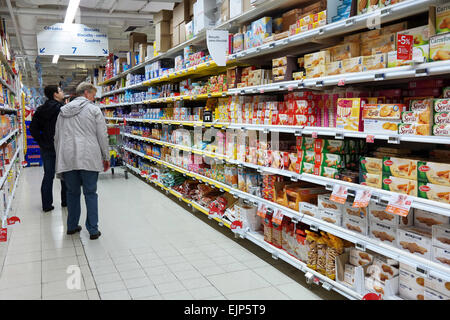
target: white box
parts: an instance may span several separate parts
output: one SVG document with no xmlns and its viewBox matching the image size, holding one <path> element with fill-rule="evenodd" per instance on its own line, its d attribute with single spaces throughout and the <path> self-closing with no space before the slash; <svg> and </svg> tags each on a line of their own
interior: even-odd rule
<svg viewBox="0 0 450 320">
<path fill-rule="evenodd" d="M 403 283 L 399 283 L 399 296 L 404 299 L 409 300 L 424 300 L 424 288 L 421 289 L 409 287 Z"/>
<path fill-rule="evenodd" d="M 323 210 L 319 209 L 319 218 L 324 221 L 335 225 L 340 226 L 342 225 L 342 214 L 339 212 L 332 211 L 328 210 Z"/>
<path fill-rule="evenodd" d="M 449 268 L 450 268 L 450 250 L 437 247 L 432 247 L 432 259 L 433 261 Z"/>
<path fill-rule="evenodd" d="M 448 296 L 450 295 L 450 282 L 434 276 L 435 275 L 429 275 L 429 276 L 425 278 L 425 287 L 441 293 Z"/>
<path fill-rule="evenodd" d="M 400 297 L 407 299 L 414 300 L 423 300 L 424 291 L 425 287 L 425 277 L 416 273 L 414 268 L 410 266 L 400 262 L 399 279 L 399 287 Z"/>
<path fill-rule="evenodd" d="M 345 202 L 343 206 L 343 211 L 344 217 L 346 216 L 360 219 L 361 220 L 368 221 L 368 213 L 367 215 L 368 208 L 356 208 L 352 207 L 353 203 L 351 202 Z"/>
<path fill-rule="evenodd" d="M 341 214 L 343 211 L 343 205 L 332 201 L 329 199 L 331 194 L 319 194 L 318 197 L 318 209 L 319 209 L 336 212 Z"/>
<path fill-rule="evenodd" d="M 399 226 L 409 226 L 413 225 L 414 210 L 412 208 L 409 213 L 407 217 L 402 217 L 398 215 L 392 214 L 385 212 L 386 206 L 384 205 L 379 205 L 373 202 L 370 202 L 368 207 L 369 209 L 369 223 L 374 222 L 382 223 L 383 224 L 392 225 L 396 227 Z"/>
<path fill-rule="evenodd" d="M 363 266 L 368 265 L 372 263 L 374 258 L 373 255 L 367 252 L 362 251 L 355 248 L 351 248 L 350 250 L 349 257 L 349 262 L 354 266 Z"/>
<path fill-rule="evenodd" d="M 229 11 L 230 19 L 235 17 L 243 13 L 242 3 L 243 0 L 230 0 L 229 5 Z"/>
<path fill-rule="evenodd" d="M 194 34 L 196 34 L 202 30 L 206 28 L 215 26 L 216 17 L 213 10 L 217 3 L 213 0 L 198 0 L 193 4 L 194 14 Z"/>
<path fill-rule="evenodd" d="M 368 224 L 366 219 L 362 219 L 357 217 L 346 215 L 344 215 L 342 226 L 347 229 L 349 230 L 363 235 L 366 236 L 368 235 Z"/>
<path fill-rule="evenodd" d="M 385 281 L 393 278 L 399 275 L 399 268 L 397 263 L 397 266 L 390 265 L 381 259 L 375 256 L 373 264 L 367 268 L 367 273 L 374 277 L 378 280 L 384 283 Z"/>
<path fill-rule="evenodd" d="M 428 288 L 425 288 L 424 293 L 424 300 L 450 300 L 450 297 L 441 293 Z"/>
<path fill-rule="evenodd" d="M 397 246 L 397 227 L 392 225 L 376 222 L 370 222 L 369 225 L 369 237 L 374 239 L 378 239 L 380 241 L 384 243 L 389 244 L 395 247 Z"/>
<path fill-rule="evenodd" d="M 441 224 L 448 224 L 449 222 L 449 217 L 439 214 L 426 211 L 425 210 L 415 209 L 414 216 L 414 225 L 418 227 L 426 229 L 430 231 L 432 230 L 432 226 L 434 225 Z"/>
<path fill-rule="evenodd" d="M 344 281 L 350 285 L 354 286 L 355 276 L 355 269 L 356 267 L 350 264 L 345 264 L 344 275 Z"/>
<path fill-rule="evenodd" d="M 427 230 L 413 226 L 411 227 L 402 227 L 398 228 L 397 232 L 398 234 L 397 239 L 397 243 L 398 247 L 403 249 L 413 254 L 427 259 L 431 259 L 431 252 L 432 248 L 431 243 L 431 233 Z"/>
<path fill-rule="evenodd" d="M 432 226 L 432 245 L 438 247 L 444 248 L 445 249 L 450 250 L 450 224 L 439 224 L 441 225 L 436 225 Z"/>
<path fill-rule="evenodd" d="M 368 292 L 372 292 L 374 293 L 379 294 L 383 297 L 384 296 L 398 295 L 399 279 L 398 276 L 388 280 L 387 279 L 384 283 L 380 281 L 373 277 L 366 277 L 365 280 L 365 288 Z"/>
<path fill-rule="evenodd" d="M 318 218 L 319 214 L 318 215 L 319 211 L 318 208 L 316 205 L 305 202 L 301 202 L 299 209 L 300 214 L 308 215 L 309 216 Z"/>
</svg>

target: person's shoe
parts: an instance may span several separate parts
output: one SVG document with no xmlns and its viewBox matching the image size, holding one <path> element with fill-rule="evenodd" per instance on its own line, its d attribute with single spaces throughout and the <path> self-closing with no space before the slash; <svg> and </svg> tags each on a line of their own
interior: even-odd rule
<svg viewBox="0 0 450 320">
<path fill-rule="evenodd" d="M 49 212 L 55 209 L 54 208 L 52 205 L 50 208 L 43 209 L 44 212 Z"/>
<path fill-rule="evenodd" d="M 67 207 L 67 204 L 66 203 L 62 203 L 61 206 L 63 208 Z"/>
<path fill-rule="evenodd" d="M 95 240 L 99 238 L 101 234 L 100 230 L 98 233 L 94 235 L 90 235 L 90 240 Z"/>
<path fill-rule="evenodd" d="M 81 225 L 80 227 L 79 225 L 76 229 L 69 231 L 68 229 L 67 234 L 68 235 L 72 235 L 76 233 L 81 231 L 82 229 Z"/>
</svg>

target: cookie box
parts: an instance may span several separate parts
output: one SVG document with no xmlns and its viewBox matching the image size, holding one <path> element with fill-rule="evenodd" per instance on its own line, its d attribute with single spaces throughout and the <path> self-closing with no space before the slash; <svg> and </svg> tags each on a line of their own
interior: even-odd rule
<svg viewBox="0 0 450 320">
<path fill-rule="evenodd" d="M 301 149 L 305 151 L 314 151 L 314 145 L 315 139 L 311 137 L 297 137 L 297 150 L 301 145 Z"/>
<path fill-rule="evenodd" d="M 450 186 L 450 164 L 444 163 L 428 162 L 422 161 L 418 161 L 418 168 L 417 172 L 418 176 L 418 180 L 425 183 L 429 183 L 441 185 Z"/>
<path fill-rule="evenodd" d="M 349 257 L 349 261 L 351 265 L 356 266 L 363 266 L 367 265 L 372 264 L 374 257 L 373 255 L 367 252 L 362 251 L 355 248 L 351 248 L 350 250 Z"/>
<path fill-rule="evenodd" d="M 303 161 L 307 163 L 315 164 L 315 157 L 316 153 L 313 151 L 304 151 L 303 156 Z"/>
<path fill-rule="evenodd" d="M 433 99 L 412 99 L 414 100 L 410 100 L 409 107 L 410 107 L 409 110 L 412 111 L 428 111 L 432 112 L 433 108 L 433 103 L 434 103 Z"/>
<path fill-rule="evenodd" d="M 429 275 L 429 276 L 425 278 L 425 287 L 436 291 L 448 296 L 449 294 L 450 296 L 450 281 L 447 281 L 443 279 L 437 277 L 433 275 Z"/>
<path fill-rule="evenodd" d="M 417 180 L 417 175 L 418 161 L 416 160 L 402 158 L 392 157 L 383 157 L 383 174 L 392 176 L 400 178 L 404 178 L 413 180 Z"/>
<path fill-rule="evenodd" d="M 339 129 L 349 130 L 356 131 L 362 131 L 363 127 L 362 114 L 362 102 L 360 98 L 340 98 L 337 102 L 337 108 L 336 112 L 337 116 L 336 121 L 336 128 Z"/>
<path fill-rule="evenodd" d="M 413 37 L 413 46 L 419 46 L 424 45 L 429 43 L 430 34 L 429 25 L 424 25 L 426 26 L 422 26 L 402 31 L 397 33 L 399 35 L 412 35 Z"/>
<path fill-rule="evenodd" d="M 365 236 L 367 236 L 368 232 L 368 223 L 366 219 L 362 219 L 357 217 L 346 215 L 344 215 L 342 225 L 345 228 L 349 230 Z"/>
<path fill-rule="evenodd" d="M 433 125 L 432 132 L 433 135 L 438 136 L 450 136 L 450 124 L 446 124 L 444 125 Z"/>
<path fill-rule="evenodd" d="M 426 124 L 431 125 L 433 122 L 433 117 L 431 112 L 427 110 L 423 110 L 421 111 L 408 111 L 402 112 L 401 117 L 401 119 L 403 123 L 412 124 Z"/>
<path fill-rule="evenodd" d="M 435 22 L 436 24 L 436 34 L 438 34 L 450 32 L 450 5 L 448 2 L 438 6 L 436 6 L 436 9 L 435 14 L 436 18 Z"/>
<path fill-rule="evenodd" d="M 383 163 L 383 159 L 379 158 L 369 157 L 364 156 L 360 158 L 360 171 L 375 174 L 381 174 L 382 172 Z"/>
<path fill-rule="evenodd" d="M 343 140 L 323 139 L 314 139 L 314 152 L 317 153 L 326 153 L 343 154 L 347 152 L 348 148 L 348 141 Z"/>
<path fill-rule="evenodd" d="M 371 292 L 376 294 L 381 295 L 382 299 L 385 295 L 387 296 L 394 295 L 398 294 L 398 277 L 395 277 L 390 280 L 383 282 L 374 277 L 370 276 L 365 278 L 365 288 L 367 292 Z"/>
<path fill-rule="evenodd" d="M 374 70 L 382 69 L 387 67 L 387 55 L 386 53 L 383 53 L 379 54 L 364 56 L 362 58 L 363 71 Z"/>
<path fill-rule="evenodd" d="M 350 264 L 345 264 L 344 273 L 344 282 L 345 282 L 352 286 L 354 285 L 355 277 L 355 270 L 356 270 L 355 266 L 354 266 Z"/>
<path fill-rule="evenodd" d="M 418 197 L 444 203 L 450 204 L 450 187 L 448 186 L 437 185 L 437 184 L 426 183 L 419 181 L 418 186 Z"/>
<path fill-rule="evenodd" d="M 363 119 L 374 119 L 395 120 L 399 120 L 402 112 L 407 110 L 407 106 L 402 104 L 366 104 L 363 108 L 363 113 L 362 115 Z"/>
<path fill-rule="evenodd" d="M 414 216 L 414 225 L 421 228 L 426 229 L 431 232 L 433 226 L 436 225 L 444 225 L 449 223 L 449 217 L 439 214 L 418 209 L 415 209 Z"/>
<path fill-rule="evenodd" d="M 397 227 L 395 226 L 383 223 L 371 221 L 369 224 L 369 234 L 370 238 L 376 239 L 384 243 L 391 245 L 395 247 L 397 246 Z"/>
<path fill-rule="evenodd" d="M 448 268 L 450 268 L 450 250 L 438 247 L 434 247 L 433 245 L 432 250 L 432 261 L 433 261 L 442 265 Z"/>
<path fill-rule="evenodd" d="M 398 134 L 401 135 L 415 135 L 426 136 L 431 135 L 432 130 L 432 126 L 428 124 L 409 124 L 401 123 L 403 124 L 399 124 L 398 130 Z"/>
<path fill-rule="evenodd" d="M 418 192 L 418 184 L 416 180 L 412 180 L 405 178 L 396 177 L 389 175 L 383 174 L 382 179 L 382 189 L 393 192 L 404 194 L 411 196 L 417 196 Z"/>
<path fill-rule="evenodd" d="M 317 199 L 318 201 L 318 209 L 323 210 L 332 211 L 337 213 L 342 214 L 343 210 L 343 205 L 332 201 L 329 199 L 331 194 L 319 194 Z"/>
<path fill-rule="evenodd" d="M 430 61 L 440 61 L 449 60 L 450 58 L 450 33 L 444 33 L 446 34 L 442 34 L 434 36 L 430 38 Z"/>
<path fill-rule="evenodd" d="M 450 112 L 450 99 L 434 99 L 433 102 L 433 108 L 434 112 Z"/>
<path fill-rule="evenodd" d="M 307 78 L 316 78 L 325 77 L 326 75 L 326 65 L 324 65 L 320 64 L 320 65 L 313 67 L 305 67 L 306 77 Z"/>
<path fill-rule="evenodd" d="M 331 167 L 319 166 L 315 165 L 314 170 L 314 174 L 320 176 L 329 178 L 334 179 L 339 179 L 340 174 L 340 170 L 336 168 Z"/>
<path fill-rule="evenodd" d="M 431 232 L 425 229 L 420 228 L 413 226 L 409 227 L 402 227 L 398 228 L 397 233 L 398 233 L 397 240 L 397 246 L 412 254 L 419 256 L 426 259 L 431 259 L 431 253 L 432 247 L 431 243 L 432 241 L 432 237 Z"/>
<path fill-rule="evenodd" d="M 362 185 L 369 186 L 375 188 L 381 189 L 382 187 L 382 174 L 365 173 L 365 172 L 360 171 L 359 174 L 359 183 Z"/>
<path fill-rule="evenodd" d="M 393 278 L 399 275 L 399 269 L 397 264 L 397 266 L 393 266 L 386 263 L 382 260 L 377 257 L 375 257 L 372 265 L 367 268 L 367 274 L 368 274 L 380 281 L 384 283 L 385 281 Z"/>
<path fill-rule="evenodd" d="M 424 300 L 450 300 L 450 297 L 441 293 L 431 289 L 425 288 L 424 293 Z"/>
<path fill-rule="evenodd" d="M 401 124 L 401 120 L 385 120 L 369 119 L 365 119 L 363 120 L 364 124 L 364 131 L 365 133 L 376 134 L 386 134 L 388 135 L 393 134 L 397 134 L 399 125 Z"/>
<path fill-rule="evenodd" d="M 314 68 L 320 65 L 324 67 L 325 69 L 326 64 L 330 62 L 330 53 L 327 49 L 323 51 L 315 52 L 316 53 L 306 54 L 304 57 L 305 68 Z"/>
<path fill-rule="evenodd" d="M 316 166 L 320 166 L 334 168 L 345 168 L 344 157 L 338 154 L 328 153 L 315 153 L 315 155 L 314 162 Z"/>
<path fill-rule="evenodd" d="M 341 73 L 347 73 L 362 72 L 363 70 L 362 57 L 360 56 L 361 57 L 356 57 L 343 60 L 342 59 L 342 64 L 343 72 Z"/>
<path fill-rule="evenodd" d="M 335 61 L 326 64 L 326 75 L 328 76 L 333 75 L 337 75 L 343 73 L 342 61 Z"/>
<path fill-rule="evenodd" d="M 401 275 L 402 277 L 402 273 L 400 273 L 399 280 L 399 296 L 404 299 L 407 300 L 424 300 L 424 290 L 426 290 L 422 287 L 416 287 L 418 286 L 411 287 L 401 282 L 402 280 Z M 403 282 L 405 281 L 404 279 Z"/>
<path fill-rule="evenodd" d="M 315 174 L 314 173 L 314 169 L 315 167 L 314 163 L 309 163 L 305 161 L 302 161 L 301 168 L 301 173 Z"/>
<path fill-rule="evenodd" d="M 301 215 L 302 214 L 317 218 L 318 216 L 319 210 L 317 206 L 316 205 L 305 202 L 302 202 L 299 207 L 299 211 Z"/>
<path fill-rule="evenodd" d="M 390 34 L 384 34 L 377 37 L 376 37 L 368 43 L 372 55 L 377 54 L 384 53 L 388 53 L 396 50 L 396 35 L 397 34 L 394 33 Z M 361 54 L 364 55 L 366 54 Z"/>
<path fill-rule="evenodd" d="M 330 53 L 330 61 L 332 62 L 336 62 L 355 57 L 359 56 L 360 52 L 360 48 L 359 43 L 355 42 L 350 42 L 335 46 L 328 48 L 328 49 Z"/>
<path fill-rule="evenodd" d="M 334 211 L 326 210 L 319 209 L 319 218 L 324 221 L 335 225 L 340 226 L 342 225 L 342 213 Z"/>
<path fill-rule="evenodd" d="M 379 205 L 375 203 L 371 202 L 368 207 L 368 212 L 369 222 L 379 223 L 389 225 L 396 227 L 399 225 L 399 221 L 401 217 L 398 215 L 393 214 L 385 212 L 386 206 L 384 205 Z"/>
<path fill-rule="evenodd" d="M 356 208 L 352 207 L 353 203 L 351 202 L 345 202 L 343 206 L 343 212 L 344 216 L 347 216 L 357 218 L 361 220 L 367 221 L 368 219 L 368 208 Z"/>
<path fill-rule="evenodd" d="M 436 224 L 432 226 L 432 245 L 438 247 L 444 248 L 445 249 L 450 250 L 450 224 Z"/>
<path fill-rule="evenodd" d="M 450 123 L 450 112 L 436 112 L 433 117 L 434 123 L 434 124 L 439 125 L 449 125 Z"/>
<path fill-rule="evenodd" d="M 399 289 L 400 297 L 405 299 L 416 300 L 424 300 L 423 293 L 425 289 L 425 283 L 426 277 L 420 274 L 418 274 L 414 268 L 410 266 L 400 262 L 399 277 Z"/>
</svg>

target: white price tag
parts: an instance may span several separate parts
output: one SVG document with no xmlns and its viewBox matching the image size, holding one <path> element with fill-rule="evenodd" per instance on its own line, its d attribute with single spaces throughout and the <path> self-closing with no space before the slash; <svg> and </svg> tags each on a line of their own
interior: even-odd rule
<svg viewBox="0 0 450 320">
<path fill-rule="evenodd" d="M 333 190 L 332 193 L 330 197 L 330 200 L 335 202 L 337 203 L 344 204 L 346 201 L 348 194 L 348 187 L 342 185 L 336 184 L 333 186 Z"/>
<path fill-rule="evenodd" d="M 354 201 L 352 207 L 357 208 L 363 208 L 367 207 L 371 199 L 372 193 L 372 191 L 370 190 L 365 190 L 359 189 L 355 191 L 357 192 L 356 193 Z"/>
<path fill-rule="evenodd" d="M 390 199 L 386 208 L 386 212 L 399 215 L 405 217 L 407 216 L 410 210 L 412 204 L 412 200 L 408 195 L 402 194 L 393 194 Z"/>
</svg>

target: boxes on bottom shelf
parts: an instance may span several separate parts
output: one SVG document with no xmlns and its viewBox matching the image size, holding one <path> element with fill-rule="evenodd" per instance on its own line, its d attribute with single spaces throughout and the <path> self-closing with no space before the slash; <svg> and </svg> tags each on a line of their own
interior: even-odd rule
<svg viewBox="0 0 450 320">
<path fill-rule="evenodd" d="M 448 224 L 450 221 L 449 222 L 449 217 L 419 209 L 415 209 L 414 218 L 414 225 L 421 228 L 431 231 L 432 230 L 432 226 L 437 225 Z"/>
<path fill-rule="evenodd" d="M 450 282 L 439 278 L 432 275 L 427 276 L 429 277 L 425 277 L 425 287 L 441 293 L 447 296 L 450 296 Z"/>
<path fill-rule="evenodd" d="M 400 263 L 399 278 L 399 293 L 400 297 L 405 299 L 412 300 L 424 300 L 424 296 L 425 284 L 426 277 L 424 277 L 416 272 L 416 270 L 412 267 L 403 263 Z"/>
<path fill-rule="evenodd" d="M 450 250 L 445 249 L 437 247 L 432 247 L 432 259 L 433 261 L 446 267 L 450 268 Z"/>
</svg>

